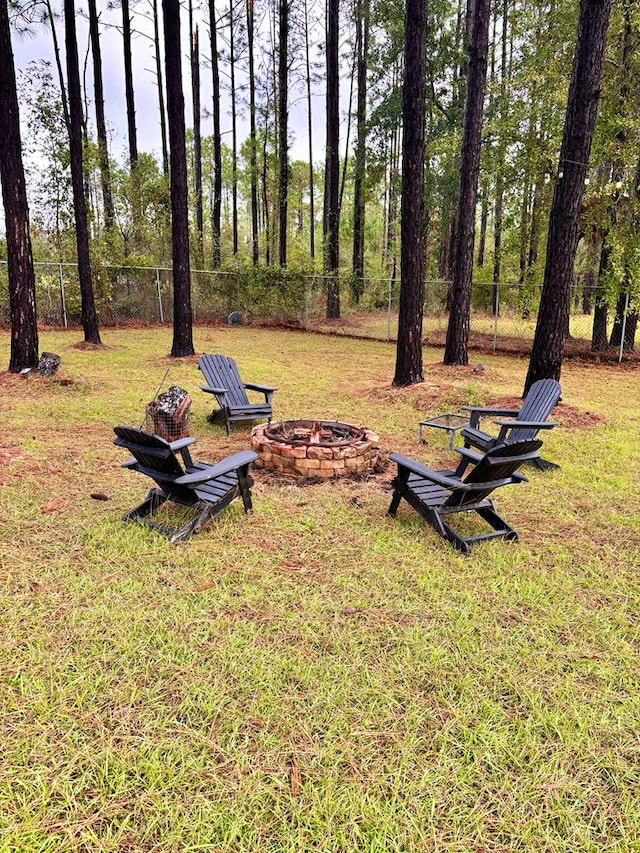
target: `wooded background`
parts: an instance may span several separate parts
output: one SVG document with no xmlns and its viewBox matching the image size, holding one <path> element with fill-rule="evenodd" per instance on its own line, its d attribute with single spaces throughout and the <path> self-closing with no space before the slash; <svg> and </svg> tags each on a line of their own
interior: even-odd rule
<svg viewBox="0 0 640 853">
<path fill-rule="evenodd" d="M 34 258 L 40 262 L 83 262 L 78 249 L 78 203 L 73 194 L 73 133 L 80 135 L 90 263 L 102 272 L 90 281 L 98 302 L 116 312 L 124 288 L 130 301 L 136 278 L 127 269 L 176 266 L 172 236 L 170 131 L 167 104 L 189 92 L 186 122 L 187 247 L 190 269 L 249 275 L 259 292 L 266 280 L 285 293 L 304 275 L 327 275 L 326 316 L 338 318 L 346 305 L 364 310 L 383 307 L 400 270 L 403 120 L 402 107 L 406 33 L 404 4 L 381 0 L 311 3 L 306 0 L 265 0 L 178 6 L 169 33 L 158 0 L 81 6 L 67 0 L 62 9 L 41 0 L 11 5 L 14 46 L 36 29 L 50 34 L 55 62 L 35 61 L 16 79 Z M 474 287 L 473 308 L 496 313 L 498 284 L 511 284 L 508 308 L 526 320 L 537 312 L 544 269 L 549 216 L 555 185 L 564 178 L 560 152 L 580 7 L 576 1 L 537 2 L 498 0 L 491 4 L 472 273 L 474 281 L 495 284 L 493 295 Z M 612 5 L 596 127 L 579 216 L 579 241 L 573 276 L 573 307 L 592 319 L 592 347 L 597 350 L 619 345 L 625 311 L 626 346 L 633 349 L 640 264 L 638 229 L 640 105 L 639 6 L 629 0 L 615 0 Z M 425 9 L 426 40 L 424 150 L 424 276 L 450 282 L 454 257 L 470 18 L 463 1 L 435 0 Z M 160 154 L 140 149 L 133 56 L 150 45 Z M 115 151 L 104 109 L 112 94 L 103 87 L 103 67 L 123 62 L 126 112 L 115 121 L 127 129 L 127 151 Z M 296 151 L 306 151 L 306 158 L 291 159 L 293 104 L 304 104 L 308 127 L 296 126 Z M 167 76 L 167 45 L 180 48 L 183 61 Z M 114 27 L 121 45 L 118 55 L 102 56 L 106 31 L 112 44 Z M 74 96 L 70 60 L 76 56 L 80 89 Z M 316 132 L 318 111 L 324 116 L 325 138 Z M 52 282 L 37 275 L 37 287 L 51 287 Z M 75 46 L 70 25 L 75 21 L 78 34 Z"/>
</svg>

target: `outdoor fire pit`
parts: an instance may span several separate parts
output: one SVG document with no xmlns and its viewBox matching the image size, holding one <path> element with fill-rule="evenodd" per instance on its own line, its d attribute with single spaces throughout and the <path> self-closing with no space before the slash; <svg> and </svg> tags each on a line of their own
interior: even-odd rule
<svg viewBox="0 0 640 853">
<path fill-rule="evenodd" d="M 251 444 L 258 457 L 254 466 L 272 471 L 304 477 L 328 478 L 354 475 L 373 468 L 378 458 L 379 448 L 379 436 L 371 430 L 351 424 L 318 420 L 292 420 L 256 426 L 252 429 Z"/>
</svg>

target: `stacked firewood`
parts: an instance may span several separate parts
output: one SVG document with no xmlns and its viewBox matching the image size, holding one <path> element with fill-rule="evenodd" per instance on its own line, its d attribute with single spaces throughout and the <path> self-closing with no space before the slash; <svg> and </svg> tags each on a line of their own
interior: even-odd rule
<svg viewBox="0 0 640 853">
<path fill-rule="evenodd" d="M 146 406 L 147 422 L 147 429 L 169 441 L 188 436 L 188 424 L 191 399 L 186 391 L 178 386 L 171 386 L 168 390 L 160 394 Z"/>
</svg>

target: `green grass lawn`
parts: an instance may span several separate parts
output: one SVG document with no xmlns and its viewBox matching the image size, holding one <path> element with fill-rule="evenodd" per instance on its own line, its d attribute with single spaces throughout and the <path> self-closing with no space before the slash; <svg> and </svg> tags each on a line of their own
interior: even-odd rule
<svg viewBox="0 0 640 853">
<path fill-rule="evenodd" d="M 0 374 L 1 688 L 0 851 L 267 851 L 537 852 L 640 851 L 640 516 L 637 497 L 640 472 L 640 386 L 638 368 L 565 364 L 558 427 L 545 437 L 544 455 L 562 465 L 560 471 L 529 474 L 529 483 L 495 493 L 497 507 L 521 534 L 518 544 L 497 540 L 477 545 L 468 558 L 456 553 L 404 504 L 395 520 L 387 517 L 391 465 L 364 479 L 305 484 L 256 471 L 253 515 L 246 517 L 238 500 L 206 530 L 181 547 L 119 516 L 144 497 L 151 481 L 119 468 L 125 454 L 112 445 L 114 423 L 139 424 L 162 379 L 190 391 L 194 457 L 211 462 L 249 445 L 249 427 L 236 427 L 230 437 L 206 421 L 213 401 L 200 391 L 196 359 L 169 359 L 170 330 L 103 331 L 104 348 L 78 347 L 79 332 L 43 332 L 40 349 L 60 353 L 63 365 L 55 380 Z M 483 355 L 484 374 L 441 366 L 441 351 L 425 350 L 425 382 L 408 389 L 393 389 L 394 345 L 289 332 L 223 327 L 194 331 L 196 351 L 232 354 L 245 380 L 277 385 L 273 411 L 277 418 L 313 417 L 351 421 L 377 430 L 384 453 L 399 451 L 441 468 L 451 462 L 444 434 L 431 432 L 429 445 L 417 445 L 419 419 L 470 403 L 490 404 L 520 395 L 528 362 Z M 8 364 L 8 334 L 0 337 L 0 363 Z"/>
</svg>

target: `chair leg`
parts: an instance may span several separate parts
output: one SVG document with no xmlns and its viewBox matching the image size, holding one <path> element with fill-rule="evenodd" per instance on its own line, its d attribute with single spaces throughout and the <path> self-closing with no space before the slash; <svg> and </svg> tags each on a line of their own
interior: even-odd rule
<svg viewBox="0 0 640 853">
<path fill-rule="evenodd" d="M 517 541 L 519 537 L 516 531 L 498 514 L 493 506 L 489 507 L 480 507 L 475 510 L 492 528 L 500 533 L 507 541 Z"/>
<path fill-rule="evenodd" d="M 248 472 L 249 466 L 247 465 L 242 467 L 237 471 L 238 479 L 238 487 L 243 503 L 244 509 L 246 513 L 252 511 L 252 507 L 251 488 L 255 481 L 249 476 Z"/>
<path fill-rule="evenodd" d="M 437 510 L 427 506 L 408 490 L 402 493 L 396 488 L 394 492 L 388 514 L 392 516 L 396 514 L 400 502 L 403 496 L 408 504 L 419 513 L 419 514 L 436 532 L 440 536 L 445 539 L 458 550 L 465 554 L 470 553 L 470 547 L 463 537 L 459 536 L 453 528 L 445 522 Z"/>
<path fill-rule="evenodd" d="M 444 520 L 437 508 L 428 507 L 418 499 L 414 501 L 409 501 L 410 504 L 435 531 L 455 548 L 465 554 L 470 553 L 470 547 L 466 540 L 462 537 L 448 524 Z"/>
<path fill-rule="evenodd" d="M 217 509 L 217 505 L 209 504 L 201 504 L 201 510 L 193 519 L 171 534 L 169 538 L 171 544 L 177 544 L 185 541 L 192 535 L 204 529 L 216 513 Z"/>
<path fill-rule="evenodd" d="M 411 506 L 411 502 L 408 497 L 408 491 L 407 486 L 410 475 L 409 469 L 399 467 L 397 475 L 392 481 L 391 485 L 394 487 L 394 491 L 388 513 L 393 517 L 396 515 L 400 502 L 403 496 Z"/>
<path fill-rule="evenodd" d="M 168 498 L 167 494 L 159 489 L 152 488 L 148 493 L 144 501 L 132 509 L 123 516 L 121 520 L 132 520 L 141 519 L 153 514 L 160 506 L 166 502 Z"/>
<path fill-rule="evenodd" d="M 232 488 L 219 500 L 215 503 L 211 503 L 200 501 L 197 505 L 200 511 L 195 516 L 192 520 L 170 534 L 170 543 L 177 544 L 186 541 L 190 536 L 203 530 L 210 522 L 215 517 L 233 501 L 238 495 L 238 488 Z"/>
<path fill-rule="evenodd" d="M 543 458 L 539 457 L 538 459 L 534 459 L 527 463 L 532 467 L 542 471 L 555 470 L 560 470 L 560 466 L 557 464 Z"/>
<path fill-rule="evenodd" d="M 434 513 L 434 520 L 437 519 L 437 524 L 427 518 L 432 527 L 455 548 L 466 555 L 470 554 L 470 546 L 466 539 L 460 535 L 436 513 Z"/>
<path fill-rule="evenodd" d="M 388 513 L 390 516 L 395 517 L 401 500 L 402 496 L 398 490 L 394 491 Z"/>
</svg>

